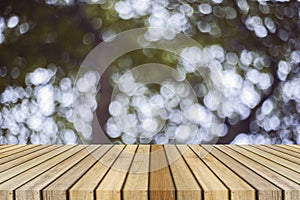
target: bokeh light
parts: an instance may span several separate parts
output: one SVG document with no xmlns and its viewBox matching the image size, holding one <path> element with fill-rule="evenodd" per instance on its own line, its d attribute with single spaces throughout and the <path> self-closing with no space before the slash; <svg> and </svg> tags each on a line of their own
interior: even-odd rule
<svg viewBox="0 0 300 200">
<path fill-rule="evenodd" d="M 105 111 L 97 116 L 103 116 L 102 125 L 108 137 L 115 143 L 156 143 L 160 144 L 175 143 L 207 143 L 214 137 L 220 137 L 219 143 L 250 144 L 267 144 L 274 143 L 293 144 L 300 142 L 300 1 L 279 0 L 275 1 L 223 0 L 210 0 L 200 3 L 196 1 L 143 0 L 139 1 L 129 0 L 47 0 L 39 2 L 22 3 L 18 1 L 2 2 L 0 12 L 0 140 L 0 144 L 38 144 L 73 144 L 93 141 L 93 126 L 94 112 Z M 161 32 L 149 29 L 144 38 L 136 38 L 146 47 L 149 43 L 163 39 L 171 41 L 178 33 L 182 33 L 196 40 L 203 48 L 188 46 L 182 49 L 179 55 L 147 48 L 140 51 L 131 52 L 118 58 L 103 77 L 93 71 L 88 71 L 76 78 L 76 73 L 85 56 L 98 44 L 103 41 L 112 41 L 119 32 L 143 26 L 150 27 L 163 28 Z M 155 62 L 166 64 L 177 71 L 171 80 L 166 80 L 160 85 L 143 84 L 130 73 L 130 69 L 141 64 Z M 118 89 L 113 99 L 105 104 L 105 98 L 110 98 L 113 87 Z M 220 71 L 221 75 L 217 76 L 212 69 L 212 65 Z M 210 80 L 211 84 L 207 85 L 205 80 Z M 221 120 L 217 123 L 211 123 L 217 119 Z"/>
</svg>

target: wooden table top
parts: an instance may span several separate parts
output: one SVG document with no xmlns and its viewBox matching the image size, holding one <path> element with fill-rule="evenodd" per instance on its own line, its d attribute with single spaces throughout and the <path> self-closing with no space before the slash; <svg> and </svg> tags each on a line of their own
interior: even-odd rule
<svg viewBox="0 0 300 200">
<path fill-rule="evenodd" d="M 138 200 L 146 199 L 157 200 L 188 200 L 200 199 L 209 200 L 218 199 L 222 200 L 231 199 L 251 200 L 258 199 L 270 200 L 275 199 L 287 199 L 300 200 L 300 145 L 244 145 L 240 146 L 236 145 L 0 145 L 0 200 L 12 199 L 29 200 L 61 200 L 65 199 L 88 200 L 96 199 L 107 200 L 115 199 Z"/>
</svg>

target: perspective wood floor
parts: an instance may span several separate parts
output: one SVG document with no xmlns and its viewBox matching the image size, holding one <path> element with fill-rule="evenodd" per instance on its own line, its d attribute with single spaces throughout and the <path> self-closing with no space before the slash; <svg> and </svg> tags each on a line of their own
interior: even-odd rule
<svg viewBox="0 0 300 200">
<path fill-rule="evenodd" d="M 77 200 L 115 200 L 119 199 L 134 200 L 150 199 L 155 200 L 192 200 L 196 199 L 211 200 L 215 199 L 224 200 L 230 199 L 251 200 L 257 199 L 272 200 L 286 199 L 300 200 L 300 145 L 244 145 L 240 146 L 236 145 L 0 145 L 0 200 L 39 200 L 62 200 L 66 199 Z"/>
</svg>

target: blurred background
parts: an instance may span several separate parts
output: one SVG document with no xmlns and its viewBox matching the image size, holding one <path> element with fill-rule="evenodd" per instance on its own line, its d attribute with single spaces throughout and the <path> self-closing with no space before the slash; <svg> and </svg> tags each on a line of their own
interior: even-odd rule
<svg viewBox="0 0 300 200">
<path fill-rule="evenodd" d="M 93 141 L 93 112 L 97 113 L 98 119 L 107 136 L 102 142 L 131 143 L 212 143 L 265 144 L 275 143 L 292 144 L 300 144 L 300 1 L 198 0 L 137 0 L 46 0 L 8 1 L 0 0 L 0 144 L 73 144 L 85 142 L 94 143 L 99 141 Z M 77 72 L 84 59 L 93 48 L 103 41 L 110 41 L 118 33 L 138 27 L 162 27 L 171 31 L 163 33 L 149 33 L 146 39 L 154 42 L 162 38 L 171 39 L 180 32 L 196 40 L 203 48 L 189 47 L 183 49 L 180 56 L 161 50 L 149 49 L 137 50 L 121 56 L 111 65 L 101 77 L 89 72 L 75 82 Z M 129 83 L 140 84 L 128 70 L 142 64 L 151 62 L 168 65 L 178 72 L 181 77 L 173 81 L 166 81 L 162 86 L 152 85 L 142 86 L 137 93 L 128 93 Z M 88 92 L 93 81 L 100 77 L 101 87 L 97 95 L 86 96 L 85 105 L 76 112 L 73 107 L 74 100 L 73 89 Z M 210 70 L 208 77 L 203 77 L 188 63 L 180 58 L 187 56 L 198 68 L 206 67 L 207 63 L 203 62 L 205 55 L 211 55 L 214 64 L 221 72 L 221 76 L 216 78 Z M 111 101 L 111 93 L 116 86 L 118 90 L 116 98 Z M 205 78 L 212 80 L 212 86 L 205 85 Z M 196 97 L 196 101 L 188 97 L 193 92 Z M 74 118 L 79 119 L 79 123 L 74 123 Z"/>
</svg>

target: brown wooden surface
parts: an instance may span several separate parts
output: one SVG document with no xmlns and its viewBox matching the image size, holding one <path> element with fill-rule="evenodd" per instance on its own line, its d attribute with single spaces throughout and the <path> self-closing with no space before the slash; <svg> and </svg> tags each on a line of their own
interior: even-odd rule
<svg viewBox="0 0 300 200">
<path fill-rule="evenodd" d="M 62 200 L 66 199 L 77 200 L 115 200 L 119 199 L 132 200 L 148 199 L 155 200 L 192 200 L 196 199 L 209 200 L 219 199 L 224 200 L 228 199 L 252 200 L 256 199 L 265 200 L 300 200 L 300 147 L 296 145 L 191 145 L 68 145 L 0 145 L 0 200 Z"/>
</svg>

